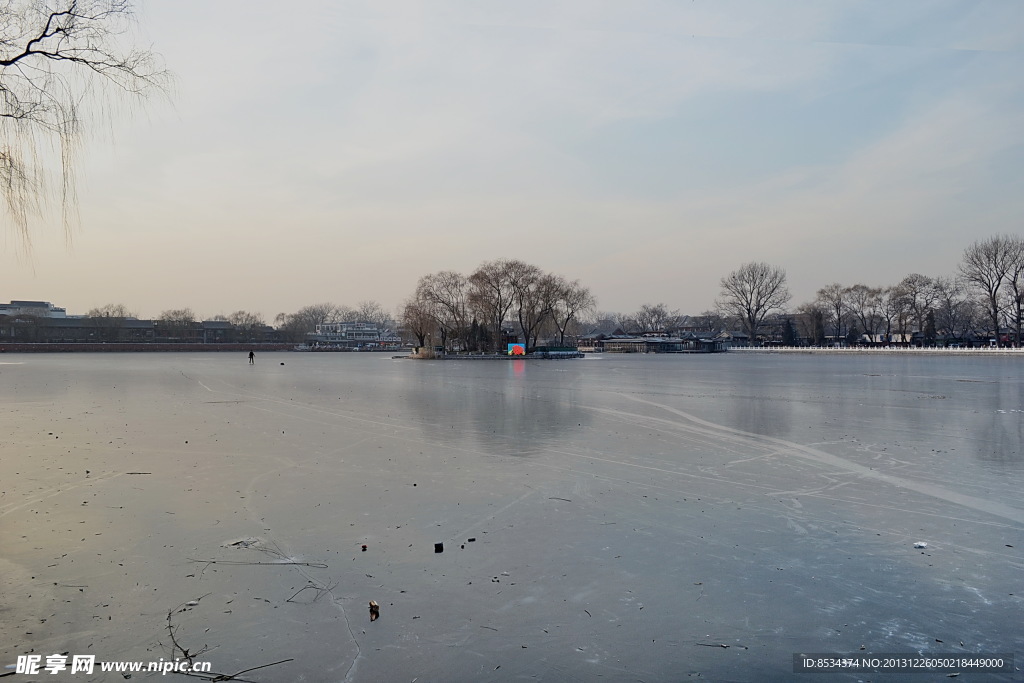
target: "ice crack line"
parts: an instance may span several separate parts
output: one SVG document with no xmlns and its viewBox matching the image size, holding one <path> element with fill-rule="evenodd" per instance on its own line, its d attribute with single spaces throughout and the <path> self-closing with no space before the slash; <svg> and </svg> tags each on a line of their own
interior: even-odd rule
<svg viewBox="0 0 1024 683">
<path fill-rule="evenodd" d="M 999 517 L 1024 525 L 1024 511 L 1001 503 L 959 493 L 940 486 L 924 483 L 886 474 L 814 448 L 774 437 L 739 430 L 710 422 L 669 406 L 633 396 L 620 394 L 623 398 L 655 407 L 682 418 L 696 425 L 728 435 L 741 437 L 757 442 L 768 443 L 785 447 L 791 454 L 819 463 L 846 470 L 864 477 L 884 482 L 897 487 L 913 491 Z"/>
</svg>

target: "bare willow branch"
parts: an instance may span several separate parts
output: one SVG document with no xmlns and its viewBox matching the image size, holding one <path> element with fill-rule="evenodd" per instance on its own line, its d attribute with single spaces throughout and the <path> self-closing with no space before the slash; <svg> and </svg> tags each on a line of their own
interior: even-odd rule
<svg viewBox="0 0 1024 683">
<path fill-rule="evenodd" d="M 93 121 L 104 121 L 110 107 L 126 96 L 130 101 L 169 92 L 172 78 L 154 52 L 129 45 L 134 16 L 131 0 L 9 0 L 0 5 L 0 193 L 13 227 L 28 247 L 30 220 L 41 217 L 52 204 L 59 204 L 65 229 L 69 232 L 77 217 L 74 165 L 82 136 Z"/>
</svg>

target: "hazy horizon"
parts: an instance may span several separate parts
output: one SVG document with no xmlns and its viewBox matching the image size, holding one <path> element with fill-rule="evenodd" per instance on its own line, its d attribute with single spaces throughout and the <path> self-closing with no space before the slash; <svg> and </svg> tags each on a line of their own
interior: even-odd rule
<svg viewBox="0 0 1024 683">
<path fill-rule="evenodd" d="M 713 306 L 720 278 L 746 261 L 765 261 L 786 269 L 795 307 L 828 283 L 892 285 L 908 274 L 951 275 L 969 243 L 996 233 L 1019 233 L 1024 209 L 1022 161 L 1024 5 L 990 1 L 917 3 L 776 1 L 593 3 L 380 3 L 312 0 L 293 4 L 148 0 L 139 4 L 139 42 L 161 53 L 178 82 L 170 104 L 154 101 L 113 118 L 82 145 L 79 167 L 80 225 L 67 243 L 59 215 L 35 224 L 27 257 L 6 221 L 0 300 L 47 300 L 75 314 L 120 302 L 144 318 L 188 306 L 204 319 L 242 309 L 260 312 L 267 320 L 323 300 L 351 306 L 374 299 L 393 312 L 423 275 L 444 269 L 468 273 L 487 259 L 518 258 L 591 287 L 600 309 L 628 313 L 653 302 L 693 315 Z"/>
</svg>

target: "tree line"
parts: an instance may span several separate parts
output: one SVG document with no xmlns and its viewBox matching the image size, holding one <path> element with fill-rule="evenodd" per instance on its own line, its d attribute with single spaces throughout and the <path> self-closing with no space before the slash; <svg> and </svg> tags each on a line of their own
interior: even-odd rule
<svg viewBox="0 0 1024 683">
<path fill-rule="evenodd" d="M 412 295 L 392 314 L 376 301 L 364 301 L 354 307 L 329 303 L 314 304 L 274 318 L 275 338 L 300 343 L 322 323 L 367 322 L 382 330 L 397 330 L 417 346 L 441 345 L 447 350 L 503 352 L 508 341 L 524 342 L 529 352 L 543 339 L 562 347 L 584 333 L 669 334 L 683 330 L 710 337 L 725 331 L 742 331 L 752 343 L 775 341 L 787 344 L 837 342 L 911 342 L 931 344 L 938 340 L 997 339 L 997 343 L 1019 345 L 1024 325 L 1024 237 L 999 235 L 976 241 L 965 249 L 955 274 L 932 277 L 915 272 L 888 286 L 832 283 L 819 289 L 814 298 L 791 309 L 785 269 L 761 262 L 748 262 L 722 278 L 714 307 L 696 316 L 686 316 L 662 303 L 644 304 L 630 315 L 598 311 L 595 297 L 585 285 L 516 259 L 486 261 L 468 275 L 448 270 L 421 276 Z M 261 314 L 243 310 L 215 316 L 251 337 L 270 328 Z M 121 303 L 91 309 L 87 316 L 113 329 L 136 316 Z M 164 310 L 157 319 L 165 329 L 186 329 L 198 321 L 191 307 Z"/>
<path fill-rule="evenodd" d="M 378 302 L 369 300 L 352 307 L 327 302 L 305 306 L 292 313 L 279 313 L 275 318 L 273 327 L 281 341 L 301 342 L 320 325 L 328 323 L 347 322 L 359 322 L 370 323 L 382 330 L 392 329 L 397 325 L 392 315 Z M 229 322 L 240 334 L 254 336 L 258 331 L 270 328 L 263 315 L 257 312 L 239 310 L 232 313 L 215 315 L 208 320 Z M 108 304 L 88 311 L 86 317 L 99 322 L 101 326 L 116 329 L 126 320 L 137 319 L 137 315 L 125 304 Z M 165 329 L 183 331 L 195 325 L 200 319 L 191 307 L 164 310 L 155 320 Z"/>
<path fill-rule="evenodd" d="M 307 334 L 315 331 L 318 325 L 343 322 L 360 322 L 373 324 L 381 331 L 394 328 L 396 323 L 392 315 L 379 303 L 372 300 L 360 302 L 355 308 L 326 302 L 306 306 L 291 314 L 279 313 L 275 318 L 275 326 L 283 338 L 289 341 L 301 342 L 305 340 Z"/>
<path fill-rule="evenodd" d="M 139 318 L 129 307 L 123 304 L 109 304 L 91 309 L 85 316 L 98 322 L 104 327 L 117 328 L 126 320 Z M 262 314 L 243 310 L 239 310 L 229 314 L 217 314 L 209 320 L 228 322 L 239 331 L 245 333 L 253 333 L 267 326 Z M 165 328 L 172 330 L 184 330 L 200 321 L 192 308 L 184 308 L 164 310 L 155 320 L 163 324 Z"/>
<path fill-rule="evenodd" d="M 909 342 L 915 333 L 922 344 L 934 344 L 938 338 L 961 340 L 974 337 L 994 338 L 997 344 L 1019 346 L 1024 318 L 1024 237 L 1013 235 L 998 235 L 976 241 L 966 248 L 954 275 L 933 277 L 917 273 L 908 275 L 894 285 L 872 287 L 861 283 L 850 285 L 832 283 L 818 290 L 814 299 L 799 305 L 794 313 L 786 313 L 784 306 L 791 300 L 784 269 L 763 263 L 748 263 L 722 279 L 717 310 L 736 321 L 752 342 L 765 336 L 780 337 L 784 343 L 791 343 L 798 337 L 820 344 L 830 337 L 834 341 L 858 342 L 864 337 L 877 342 Z M 769 332 L 764 325 L 770 313 L 776 321 L 782 320 L 782 329 Z"/>
<path fill-rule="evenodd" d="M 421 276 L 413 294 L 402 306 L 400 318 L 405 331 L 416 339 L 418 346 L 423 347 L 430 341 L 447 350 L 503 352 L 509 337 L 506 326 L 511 322 L 514 339 L 523 341 L 528 353 L 535 348 L 540 338 L 557 338 L 559 346 L 564 344 L 571 325 L 595 307 L 595 300 L 589 289 L 576 280 L 570 280 L 519 260 L 500 259 L 484 262 L 468 276 L 451 270 Z"/>
</svg>

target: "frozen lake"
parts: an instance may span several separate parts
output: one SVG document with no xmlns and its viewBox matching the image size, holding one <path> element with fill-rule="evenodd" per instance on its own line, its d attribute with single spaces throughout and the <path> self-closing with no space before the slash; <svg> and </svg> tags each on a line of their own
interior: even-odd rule
<svg viewBox="0 0 1024 683">
<path fill-rule="evenodd" d="M 794 680 L 793 653 L 1008 653 L 1024 661 L 1024 376 L 1020 358 L 734 354 L 682 356 L 594 356 L 572 361 L 409 361 L 376 354 L 258 353 L 252 367 L 243 354 L 150 354 L 0 355 L 0 665 L 26 654 L 95 654 L 98 661 L 175 659 L 183 648 L 224 674 L 291 659 L 239 677 L 253 681 Z M 809 680 L 888 680 L 884 674 L 845 674 Z M 1019 674 L 963 674 L 958 680 L 1016 680 Z M 123 681 L 121 673 L 97 674 L 88 680 Z M 370 622 L 370 600 L 380 604 L 380 619 Z"/>
</svg>

